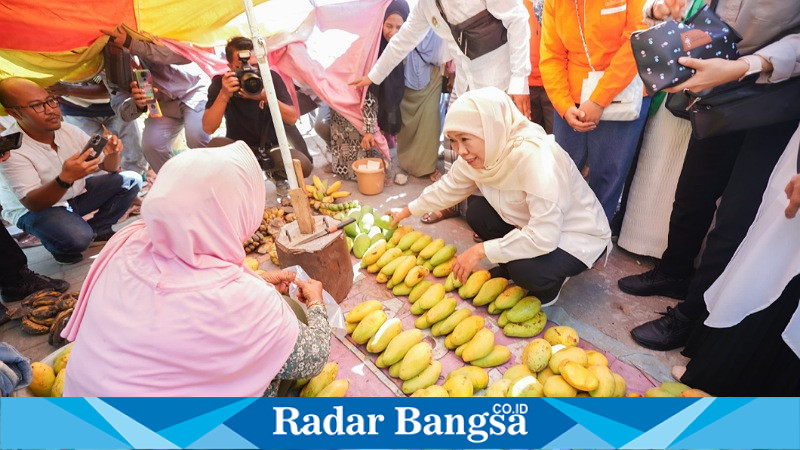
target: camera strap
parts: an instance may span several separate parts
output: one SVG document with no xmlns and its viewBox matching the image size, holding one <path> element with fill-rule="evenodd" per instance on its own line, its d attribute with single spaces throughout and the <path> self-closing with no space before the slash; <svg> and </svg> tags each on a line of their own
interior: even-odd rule
<svg viewBox="0 0 800 450">
<path fill-rule="evenodd" d="M 259 127 L 260 131 L 259 140 L 259 152 L 266 152 L 266 145 L 268 137 L 267 132 L 268 125 L 266 121 L 267 117 L 266 116 L 267 108 L 262 106 L 259 110 Z"/>
<path fill-rule="evenodd" d="M 259 108 L 259 109 L 258 119 L 259 121 L 259 142 L 258 147 L 256 150 L 256 156 L 263 170 L 271 170 L 271 158 L 266 145 L 268 138 L 266 116 L 266 107 Z"/>
</svg>

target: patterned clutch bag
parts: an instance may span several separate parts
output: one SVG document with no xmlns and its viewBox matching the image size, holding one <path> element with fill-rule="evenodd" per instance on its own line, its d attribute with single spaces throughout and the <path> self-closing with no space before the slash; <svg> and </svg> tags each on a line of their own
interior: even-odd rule
<svg viewBox="0 0 800 450">
<path fill-rule="evenodd" d="M 718 58 L 735 59 L 739 56 L 736 43 L 742 39 L 737 32 L 706 6 L 701 9 L 693 16 L 682 23 L 670 20 L 649 29 L 632 34 L 631 43 L 639 74 L 644 82 L 645 88 L 650 96 L 663 89 L 679 84 L 689 79 L 695 71 L 678 63 L 678 58 L 684 56 L 701 59 Z"/>
</svg>

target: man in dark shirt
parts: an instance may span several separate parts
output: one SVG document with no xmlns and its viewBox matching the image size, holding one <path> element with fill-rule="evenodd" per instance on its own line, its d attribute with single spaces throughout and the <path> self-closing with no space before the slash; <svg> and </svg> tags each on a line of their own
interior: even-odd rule
<svg viewBox="0 0 800 450">
<path fill-rule="evenodd" d="M 209 88 L 208 100 L 203 118 L 203 129 L 210 134 L 214 132 L 220 127 L 222 116 L 226 119 L 226 137 L 232 140 L 242 140 L 251 147 L 266 169 L 271 171 L 277 186 L 285 184 L 286 175 L 278 145 L 277 137 L 264 90 L 258 95 L 252 95 L 241 89 L 238 79 L 234 71 L 241 69 L 243 64 L 239 56 L 239 51 L 250 51 L 249 63 L 253 68 L 258 69 L 256 57 L 253 51 L 253 45 L 250 39 L 242 37 L 234 37 L 226 44 L 225 53 L 231 70 L 223 75 L 214 77 Z M 299 117 L 292 104 L 292 100 L 281 78 L 276 73 L 271 72 L 282 119 L 286 127 L 293 126 Z M 311 159 L 300 151 L 292 149 L 292 158 L 300 160 L 304 177 L 309 175 L 313 167 Z M 265 157 L 272 162 L 264 161 Z"/>
</svg>

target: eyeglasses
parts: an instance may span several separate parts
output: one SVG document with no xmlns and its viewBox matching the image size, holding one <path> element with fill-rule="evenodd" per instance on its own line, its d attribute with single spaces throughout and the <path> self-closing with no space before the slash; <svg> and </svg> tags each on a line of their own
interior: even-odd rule
<svg viewBox="0 0 800 450">
<path fill-rule="evenodd" d="M 60 106 L 58 101 L 61 97 L 53 96 L 54 97 L 49 97 L 43 102 L 36 102 L 28 105 L 16 106 L 7 106 L 6 109 L 12 109 L 31 108 L 34 112 L 39 113 L 43 113 L 45 110 L 45 105 L 49 106 L 51 109 L 55 109 Z"/>
</svg>

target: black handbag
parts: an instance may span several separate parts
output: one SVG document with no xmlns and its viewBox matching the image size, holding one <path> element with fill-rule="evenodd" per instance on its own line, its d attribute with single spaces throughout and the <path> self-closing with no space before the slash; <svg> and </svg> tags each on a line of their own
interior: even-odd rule
<svg viewBox="0 0 800 450">
<path fill-rule="evenodd" d="M 133 80 L 132 59 L 130 53 L 127 49 L 115 47 L 108 43 L 103 49 L 104 67 L 106 74 L 106 83 L 113 93 L 121 92 L 130 93 L 131 91 L 130 85 Z"/>
<path fill-rule="evenodd" d="M 677 117 L 689 119 L 692 124 L 692 133 L 695 138 L 700 139 L 774 124 L 791 120 L 800 120 L 800 76 L 782 82 L 769 84 L 756 84 L 757 75 L 752 75 L 741 81 L 731 82 L 698 93 L 686 92 L 668 95 L 666 103 L 667 109 Z"/>
<path fill-rule="evenodd" d="M 742 39 L 736 31 L 716 15 L 708 6 L 704 6 L 698 12 L 683 23 L 670 20 L 649 29 L 633 33 L 631 37 L 631 43 L 638 71 L 650 96 L 665 88 L 677 85 L 688 80 L 696 71 L 677 63 L 679 57 L 684 56 L 701 59 L 717 58 L 736 59 L 740 56 L 735 44 Z"/>
<path fill-rule="evenodd" d="M 484 10 L 457 25 L 453 25 L 448 19 L 441 4 L 441 0 L 436 0 L 436 5 L 442 17 L 448 25 L 455 40 L 458 46 L 465 55 L 471 60 L 475 59 L 485 54 L 495 50 L 507 42 L 507 30 L 501 21 L 492 15 L 488 10 Z"/>
</svg>

